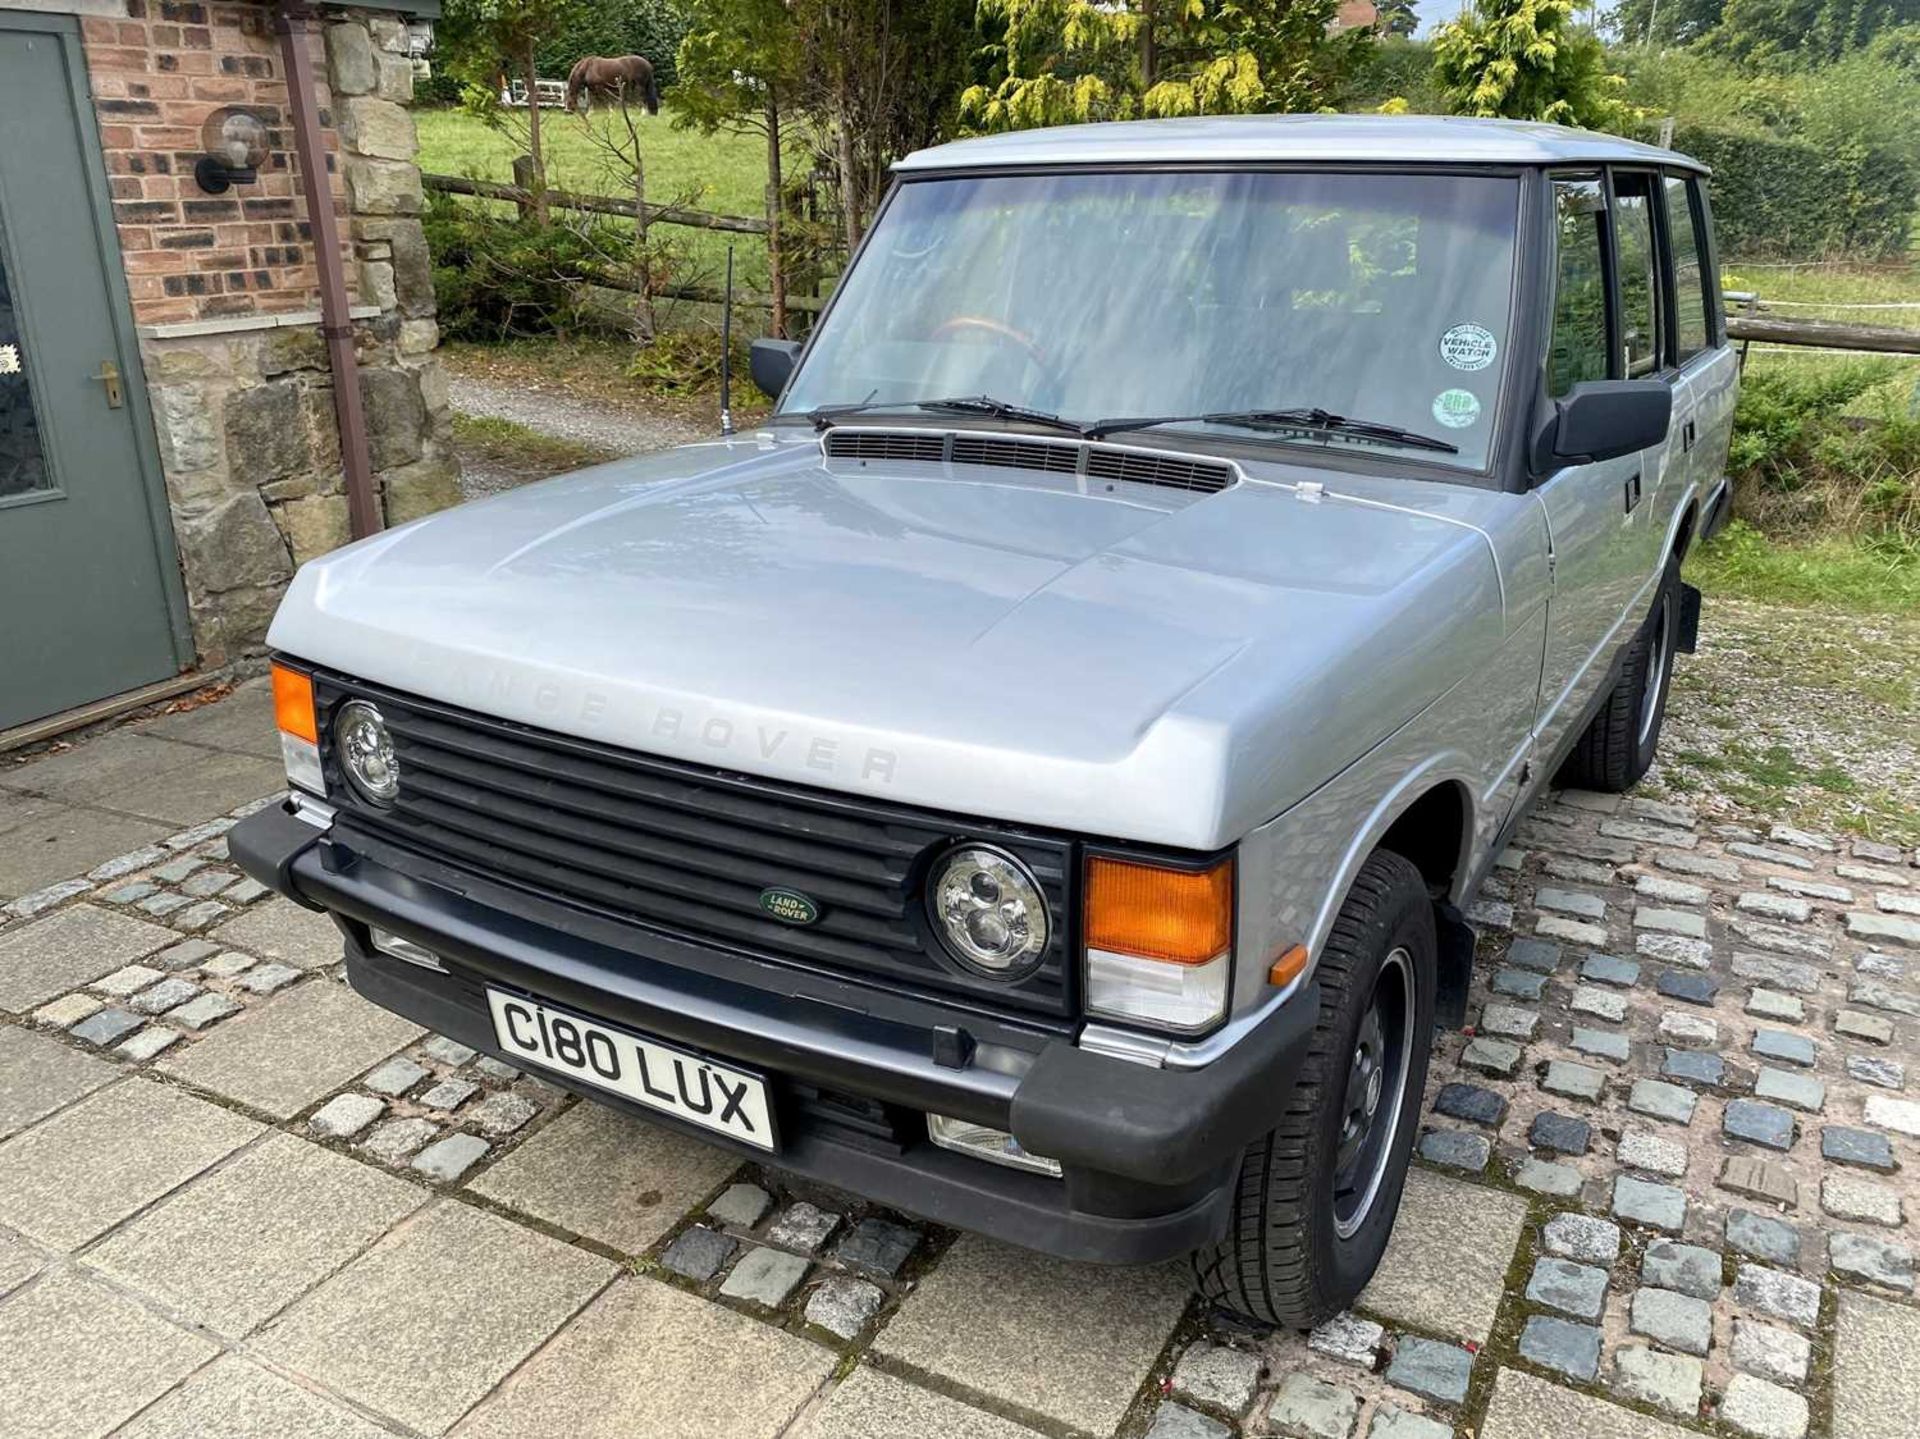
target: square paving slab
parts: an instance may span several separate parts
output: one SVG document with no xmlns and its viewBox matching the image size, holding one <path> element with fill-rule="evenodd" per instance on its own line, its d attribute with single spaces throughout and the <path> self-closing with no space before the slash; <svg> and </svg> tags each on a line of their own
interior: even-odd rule
<svg viewBox="0 0 1920 1439">
<path fill-rule="evenodd" d="M 1106 1268 L 1074 1265 L 964 1234 L 923 1281 L 875 1342 L 877 1352 L 954 1383 L 1076 1429 L 1106 1434 L 1119 1423 L 1187 1304 L 1190 1282 L 1184 1265 L 1149 1268 Z"/>
<path fill-rule="evenodd" d="M 82 874 L 101 863 L 164 837 L 175 828 L 171 824 L 0 791 L 0 903 Z"/>
<path fill-rule="evenodd" d="M 431 1196 L 425 1190 L 291 1136 L 277 1134 L 175 1194 L 88 1253 L 86 1262 L 228 1339 L 241 1338 L 364 1249 Z"/>
<path fill-rule="evenodd" d="M 284 767 L 277 760 L 183 745 L 125 728 L 89 740 L 73 748 L 0 773 L 0 788 L 23 791 L 70 803 L 93 805 L 182 827 L 275 791 L 285 785 Z"/>
<path fill-rule="evenodd" d="M 1920 1310 L 1848 1292 L 1839 1301 L 1834 1352 L 1833 1439 L 1911 1439 L 1920 1433 L 1920 1388 L 1915 1387 L 1913 1367 L 1920 1350 Z"/>
<path fill-rule="evenodd" d="M 116 1435 L 114 1439 L 391 1439 L 391 1433 L 334 1402 L 236 1355 L 223 1357 L 153 1406 Z"/>
<path fill-rule="evenodd" d="M 316 1379 L 351 1400 L 419 1430 L 436 1433 L 453 1423 L 573 1315 L 618 1272 L 611 1263 L 463 1204 L 444 1200 L 418 1214 L 263 1329 L 253 1342 L 263 1357 Z"/>
<path fill-rule="evenodd" d="M 497 1396 L 484 1404 L 462 1428 L 463 1439 L 518 1439 L 531 1435 L 563 1435 L 570 1439 L 627 1439 L 631 1436 L 672 1435 L 676 1439 L 770 1439 L 783 1432 L 838 1361 L 835 1352 L 645 1277 L 626 1277 L 602 1294 Z"/>
<path fill-rule="evenodd" d="M 1689 1432 L 1639 1413 L 1561 1387 L 1513 1369 L 1501 1369 L 1496 1376 L 1492 1398 L 1478 1439 L 1686 1439 Z"/>
<path fill-rule="evenodd" d="M 23 1013 L 52 998 L 109 973 L 179 940 L 179 935 L 163 927 L 84 903 L 45 915 L 0 935 L 0 1009 Z"/>
<path fill-rule="evenodd" d="M 826 1402 L 798 1432 L 795 1439 L 1039 1439 L 1038 1432 L 863 1365 L 835 1388 Z"/>
<path fill-rule="evenodd" d="M 226 1021 L 203 1040 L 163 1056 L 158 1065 L 163 1071 L 283 1119 L 291 1116 L 425 1033 L 420 1027 L 365 1000 L 337 981 L 322 975 Z"/>
<path fill-rule="evenodd" d="M 133 727 L 141 734 L 189 744 L 250 754 L 278 762 L 280 758 L 279 740 L 273 712 L 270 680 L 264 677 L 237 686 L 231 695 L 217 703 L 161 716 Z"/>
<path fill-rule="evenodd" d="M 1486 1341 L 1504 1291 L 1506 1276 L 1525 1222 L 1527 1205 L 1516 1196 L 1445 1179 L 1418 1168 L 1410 1171 L 1389 1245 L 1378 1271 L 1355 1306 L 1380 1315 L 1477 1343 Z"/>
<path fill-rule="evenodd" d="M 87 1439 L 106 1434 L 219 1352 L 214 1342 L 172 1324 L 90 1278 L 71 1270 L 52 1275 L 0 1302 L 0 1352 L 7 1356 L 0 1368 L 0 1433 L 44 1439 Z"/>
<path fill-rule="evenodd" d="M 50 1037 L 10 1026 L 0 1026 L 0 1138 L 5 1138 L 122 1074 L 120 1067 L 78 1051 Z"/>
<path fill-rule="evenodd" d="M 235 947 L 306 969 L 322 967 L 339 962 L 344 956 L 344 939 L 335 921 L 325 912 L 310 911 L 278 895 L 254 905 L 212 932 L 211 938 L 224 946 Z"/>
<path fill-rule="evenodd" d="M 738 1168 L 739 1160 L 700 1142 L 629 1117 L 592 1101 L 577 1103 L 476 1180 L 471 1187 L 477 1193 L 547 1223 L 631 1254 L 647 1248 Z"/>
<path fill-rule="evenodd" d="M 46 1244 L 69 1250 L 79 1247 L 263 1132 L 261 1125 L 168 1086 L 136 1076 L 103 1089 L 34 1128 L 0 1144 L 0 1221 Z"/>
</svg>

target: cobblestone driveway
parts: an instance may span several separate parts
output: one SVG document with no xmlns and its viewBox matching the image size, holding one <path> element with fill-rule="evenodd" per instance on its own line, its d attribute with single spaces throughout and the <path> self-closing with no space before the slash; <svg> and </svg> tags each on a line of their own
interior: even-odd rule
<svg viewBox="0 0 1920 1439">
<path fill-rule="evenodd" d="M 1920 1001 L 1920 874 L 1912 855 L 1787 829 L 1710 827 L 1674 806 L 1565 793 L 1530 819 L 1475 909 L 1483 934 L 1469 1032 L 1439 1041 L 1419 1154 L 1386 1264 L 1356 1312 L 1306 1337 L 1235 1330 L 1189 1305 L 1179 1269 L 1110 1271 L 1063 1265 L 875 1211 L 585 1103 L 364 1004 L 342 984 L 330 924 L 262 892 L 224 862 L 225 817 L 184 826 L 186 797 L 258 794 L 274 769 L 262 695 L 250 688 L 222 706 L 93 739 L 70 753 L 0 772 L 0 1434 L 168 1436 L 756 1436 L 1297 1435 L 1328 1439 L 1676 1439 L 1688 1433 L 1905 1439 L 1920 1433 L 1920 1326 L 1909 1241 L 1920 1106 L 1904 1094 Z"/>
</svg>

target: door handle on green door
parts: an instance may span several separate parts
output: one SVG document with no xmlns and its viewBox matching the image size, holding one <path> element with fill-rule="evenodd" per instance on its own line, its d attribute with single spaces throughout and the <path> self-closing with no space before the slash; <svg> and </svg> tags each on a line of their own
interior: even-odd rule
<svg viewBox="0 0 1920 1439">
<path fill-rule="evenodd" d="M 104 387 L 106 402 L 109 408 L 120 409 L 123 404 L 122 378 L 116 364 L 110 360 L 102 360 L 99 371 L 88 378 L 101 382 Z"/>
</svg>

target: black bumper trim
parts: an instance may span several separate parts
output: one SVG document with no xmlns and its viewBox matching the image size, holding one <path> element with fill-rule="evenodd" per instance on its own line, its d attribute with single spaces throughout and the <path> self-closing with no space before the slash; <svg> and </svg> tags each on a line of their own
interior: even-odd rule
<svg viewBox="0 0 1920 1439">
<path fill-rule="evenodd" d="M 496 1045 L 481 986 L 495 983 L 795 1079 L 917 1110 L 949 1114 L 1010 1130 L 1026 1149 L 1061 1161 L 1064 1182 L 1011 1170 L 919 1142 L 899 1154 L 881 1153 L 805 1131 L 789 1136 L 776 1157 L 695 1129 L 698 1138 L 931 1219 L 1074 1259 L 1121 1263 L 1151 1262 L 1184 1253 L 1219 1236 L 1233 1201 L 1241 1152 L 1273 1123 L 1295 1078 L 1320 1006 L 1311 989 L 1211 1066 L 1188 1071 L 1151 1068 L 1081 1049 L 1064 1039 L 1038 1035 L 1038 1056 L 1019 1078 L 974 1064 L 957 1071 L 934 1063 L 930 1028 L 846 1010 L 617 950 L 356 856 L 277 807 L 244 819 L 228 836 L 234 862 L 264 884 L 346 920 L 350 979 L 370 1000 L 513 1063 Z M 373 924 L 441 954 L 451 972 L 439 974 L 370 950 L 364 930 Z M 580 1092 L 672 1129 L 677 1121 L 595 1089 Z"/>
</svg>

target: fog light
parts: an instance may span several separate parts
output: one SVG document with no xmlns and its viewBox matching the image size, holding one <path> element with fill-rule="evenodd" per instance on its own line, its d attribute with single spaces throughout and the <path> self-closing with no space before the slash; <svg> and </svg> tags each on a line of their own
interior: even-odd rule
<svg viewBox="0 0 1920 1439">
<path fill-rule="evenodd" d="M 371 928 L 370 933 L 371 946 L 376 950 L 409 964 L 447 974 L 445 966 L 435 954 L 414 942 L 380 928 Z"/>
<path fill-rule="evenodd" d="M 355 789 L 373 803 L 386 805 L 398 795 L 399 771 L 390 734 L 379 711 L 364 701 L 354 700 L 343 706 L 334 726 L 335 741 L 344 771 Z"/>
<path fill-rule="evenodd" d="M 1058 1161 L 1031 1153 L 1023 1149 L 1009 1132 L 951 1117 L 929 1114 L 927 1118 L 929 1137 L 935 1145 L 1009 1167 L 1060 1177 L 1063 1170 Z"/>
</svg>

